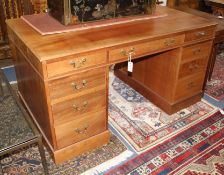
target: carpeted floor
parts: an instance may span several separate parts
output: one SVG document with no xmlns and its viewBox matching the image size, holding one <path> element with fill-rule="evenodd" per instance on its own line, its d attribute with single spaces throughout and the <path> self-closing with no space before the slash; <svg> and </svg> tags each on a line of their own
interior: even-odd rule
<svg viewBox="0 0 224 175">
<path fill-rule="evenodd" d="M 211 79 L 212 80 L 208 82 L 206 86 L 205 93 L 209 96 L 213 98 L 218 101 L 224 100 L 224 52 L 222 52 L 217 56 L 216 60 L 212 75 Z"/>
<path fill-rule="evenodd" d="M 223 175 L 224 171 L 224 120 L 223 116 L 219 111 L 204 120 L 184 131 L 175 136 L 170 138 L 154 147 L 150 149 L 131 160 L 111 171 L 107 175 L 123 174 L 138 175 L 144 175 L 148 174 L 153 175 L 178 174 L 195 175 Z"/>
<path fill-rule="evenodd" d="M 126 150 L 126 147 L 113 135 L 110 140 L 109 144 L 106 145 L 91 152 L 86 153 L 71 160 L 59 165 L 55 165 L 47 149 L 45 152 L 48 165 L 49 175 L 77 175 L 82 173 L 106 161 L 111 159 L 116 156 L 117 156 Z M 36 145 L 34 145 L 28 148 L 16 151 L 12 154 L 2 157 L 0 162 L 4 175 L 16 175 L 35 174 L 33 175 L 39 174 L 43 174 L 43 171 L 40 159 L 38 148 Z"/>
<path fill-rule="evenodd" d="M 112 74 L 110 74 L 109 99 L 109 120 L 110 124 L 114 126 L 132 145 L 137 151 L 143 151 L 180 132 L 185 129 L 186 129 L 204 119 L 217 111 L 217 108 L 203 101 L 197 103 L 176 113 L 172 115 L 168 115 L 137 92 L 129 86 L 119 79 Z"/>
</svg>

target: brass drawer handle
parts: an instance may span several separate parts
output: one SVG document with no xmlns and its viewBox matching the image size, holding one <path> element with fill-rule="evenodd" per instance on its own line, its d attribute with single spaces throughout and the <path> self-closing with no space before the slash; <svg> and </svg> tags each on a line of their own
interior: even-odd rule
<svg viewBox="0 0 224 175">
<path fill-rule="evenodd" d="M 76 62 L 73 60 L 68 63 L 73 66 L 75 69 L 76 65 Z"/>
<path fill-rule="evenodd" d="M 79 62 L 81 67 L 83 65 L 86 63 L 87 59 L 86 58 L 82 58 Z"/>
<path fill-rule="evenodd" d="M 199 64 L 195 64 L 194 67 L 196 69 L 200 68 L 199 67 Z"/>
<path fill-rule="evenodd" d="M 199 32 L 198 31 L 195 35 L 199 37 L 205 36 L 207 34 L 203 31 Z"/>
<path fill-rule="evenodd" d="M 166 46 L 170 46 L 174 44 L 175 44 L 175 39 L 171 38 L 172 39 L 166 39 L 164 43 L 165 45 Z"/>
<path fill-rule="evenodd" d="M 199 64 L 195 63 L 191 63 L 188 68 L 191 70 L 189 71 L 191 71 L 195 70 L 199 68 Z"/>
<path fill-rule="evenodd" d="M 75 88 L 74 89 L 78 90 L 84 88 L 85 86 L 86 88 L 87 82 L 86 80 L 82 80 L 81 84 L 78 84 L 74 82 L 71 83 L 71 86 Z"/>
<path fill-rule="evenodd" d="M 88 102 L 86 101 L 84 101 L 82 106 L 80 107 L 75 104 L 73 104 L 73 108 L 77 111 L 83 111 L 87 108 Z"/>
<path fill-rule="evenodd" d="M 191 82 L 187 84 L 187 89 L 190 89 L 196 87 L 196 86 L 195 82 Z"/>
<path fill-rule="evenodd" d="M 74 131 L 78 134 L 86 134 L 87 131 L 89 126 L 87 125 L 83 128 L 76 128 Z"/>
<path fill-rule="evenodd" d="M 190 71 L 193 71 L 194 67 L 193 63 L 192 65 L 191 63 L 188 68 Z"/>
<path fill-rule="evenodd" d="M 76 61 L 74 60 L 70 61 L 69 64 L 71 65 L 75 68 L 79 68 L 83 66 L 84 66 L 87 61 L 87 59 L 85 58 L 81 58 L 81 59 Z"/>
<path fill-rule="evenodd" d="M 124 56 L 130 55 L 131 54 L 135 54 L 135 50 L 137 50 L 133 47 L 129 50 L 121 49 L 120 53 Z"/>
<path fill-rule="evenodd" d="M 196 55 L 201 53 L 201 49 L 199 48 L 193 50 L 193 55 Z"/>
</svg>

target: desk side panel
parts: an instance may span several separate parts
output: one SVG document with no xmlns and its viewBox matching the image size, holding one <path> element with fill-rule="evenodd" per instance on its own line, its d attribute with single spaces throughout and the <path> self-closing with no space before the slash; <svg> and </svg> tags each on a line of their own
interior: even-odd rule
<svg viewBox="0 0 224 175">
<path fill-rule="evenodd" d="M 45 85 L 43 80 L 26 59 L 22 52 L 17 48 L 15 50 L 16 55 L 14 55 L 14 59 L 16 71 L 17 80 L 18 84 L 18 89 L 20 93 L 21 94 L 25 104 L 29 109 L 29 111 L 32 111 L 32 115 L 36 118 L 35 119 L 38 123 L 50 143 L 55 147 L 54 145 L 53 138 L 51 130 L 52 129 L 50 124 L 49 113 L 47 106 L 47 101 L 45 91 Z"/>
</svg>

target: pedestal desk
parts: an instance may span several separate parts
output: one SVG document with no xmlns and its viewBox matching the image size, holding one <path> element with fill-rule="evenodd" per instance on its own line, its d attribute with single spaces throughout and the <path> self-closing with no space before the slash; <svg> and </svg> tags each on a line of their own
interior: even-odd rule
<svg viewBox="0 0 224 175">
<path fill-rule="evenodd" d="M 15 61 L 19 92 L 20 96 L 42 132 L 46 141 L 51 149 L 56 163 L 60 163 L 77 155 L 99 146 L 105 144 L 109 141 L 110 134 L 108 130 L 108 74 L 110 65 L 127 61 L 127 55 L 133 52 L 132 58 L 137 61 L 134 66 L 131 83 L 134 82 L 141 86 L 139 90 L 143 88 L 149 95 L 150 100 L 169 113 L 171 113 L 196 102 L 201 98 L 203 84 L 210 52 L 214 35 L 216 24 L 200 17 L 195 16 L 164 7 L 157 7 L 158 13 L 167 14 L 165 17 L 108 26 L 80 31 L 42 36 L 35 31 L 21 19 L 7 20 L 9 38 Z"/>
</svg>

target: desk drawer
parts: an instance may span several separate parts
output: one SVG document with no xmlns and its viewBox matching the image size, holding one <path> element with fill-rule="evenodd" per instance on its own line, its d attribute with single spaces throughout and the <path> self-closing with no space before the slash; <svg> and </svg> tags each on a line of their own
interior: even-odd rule
<svg viewBox="0 0 224 175">
<path fill-rule="evenodd" d="M 177 84 L 176 91 L 174 99 L 174 101 L 181 100 L 184 98 L 187 98 L 202 91 L 203 84 L 204 80 L 204 74 L 206 73 L 202 72 L 204 73 L 199 73 L 195 75 L 195 74 L 186 78 L 181 78 L 183 79 L 178 80 Z"/>
<path fill-rule="evenodd" d="M 106 88 L 106 68 L 101 68 L 97 69 L 86 71 L 69 76 L 61 78 L 56 80 L 52 80 L 49 84 L 50 96 L 52 100 L 51 103 L 52 105 L 56 103 L 64 101 L 75 97 L 84 95 L 88 93 L 95 92 L 99 90 L 102 90 Z"/>
<path fill-rule="evenodd" d="M 209 57 L 211 49 L 212 43 L 211 41 L 207 41 L 209 42 L 205 42 L 198 44 L 193 45 L 186 47 L 183 48 L 182 61 L 186 61 L 199 58 Z"/>
<path fill-rule="evenodd" d="M 49 63 L 47 63 L 47 68 L 48 76 L 49 78 L 57 75 L 65 73 L 70 71 L 77 70 L 81 69 L 86 68 L 97 65 L 105 64 L 107 60 L 106 55 L 106 51 L 104 50 L 100 50 L 102 51 L 97 51 L 93 53 L 86 54 L 80 55 L 76 55 L 68 56 L 64 58 L 61 58 L 60 61 L 53 62 Z"/>
<path fill-rule="evenodd" d="M 114 49 L 109 50 L 109 62 L 112 63 L 118 61 L 127 61 L 128 58 L 127 55 L 129 52 L 133 51 L 133 55 L 132 53 L 133 58 L 134 58 L 146 55 L 153 52 L 157 52 L 155 51 L 171 48 L 177 46 L 178 46 L 184 42 L 184 35 L 177 35 L 179 36 L 169 37 L 169 38 L 152 41 L 147 42 L 138 44 L 135 44 L 128 46 L 121 47 Z"/>
<path fill-rule="evenodd" d="M 79 118 L 88 113 L 96 112 L 104 108 L 106 108 L 106 90 L 102 90 L 94 93 L 87 94 L 83 96 L 69 100 L 56 104 L 52 106 L 52 110 L 54 118 L 54 121 L 55 125 L 59 125 Z"/>
<path fill-rule="evenodd" d="M 206 71 L 207 61 L 209 59 L 205 58 L 201 58 L 203 59 L 198 59 L 187 62 L 181 65 L 178 78 L 180 79 L 187 76 L 197 73 L 201 72 L 205 72 Z"/>
<path fill-rule="evenodd" d="M 62 148 L 64 147 L 80 141 L 86 139 L 90 137 L 98 134 L 106 130 L 107 126 L 106 113 L 106 109 L 93 113 L 91 115 L 87 115 L 78 119 L 72 121 L 67 123 L 55 126 L 55 130 L 57 143 L 58 148 Z"/>
<path fill-rule="evenodd" d="M 213 37 L 215 33 L 215 28 L 213 27 L 207 27 L 205 28 L 197 29 L 190 32 L 187 32 L 185 36 L 185 42 L 189 42 L 191 41 L 204 39 L 208 39 Z"/>
</svg>

